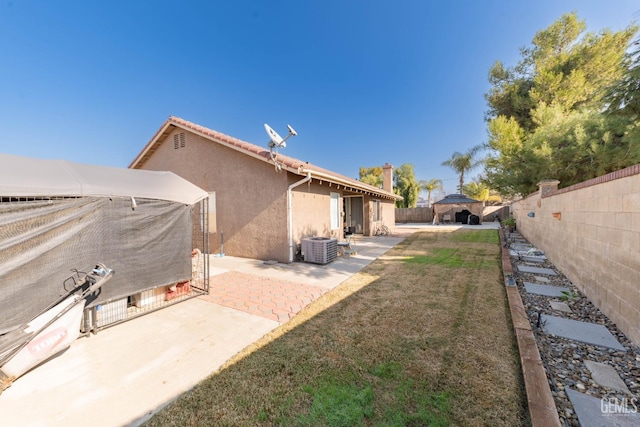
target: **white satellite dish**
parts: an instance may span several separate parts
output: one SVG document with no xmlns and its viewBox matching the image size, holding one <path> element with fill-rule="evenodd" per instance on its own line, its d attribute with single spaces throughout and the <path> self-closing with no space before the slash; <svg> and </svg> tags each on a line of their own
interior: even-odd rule
<svg viewBox="0 0 640 427">
<path fill-rule="evenodd" d="M 284 139 L 274 130 L 267 124 L 265 122 L 264 126 L 266 131 L 270 138 L 269 146 L 272 147 L 274 146 L 279 147 L 286 147 L 286 143 Z"/>
<path fill-rule="evenodd" d="M 286 141 L 289 137 L 293 136 L 297 136 L 297 132 L 289 125 L 287 126 L 289 133 L 284 139 L 274 130 L 267 124 L 265 122 L 264 126 L 266 131 L 269 136 L 270 140 L 268 144 L 270 151 L 270 156 L 272 161 L 273 159 L 277 171 L 281 171 L 281 165 L 277 161 L 277 148 L 286 148 Z"/>
</svg>

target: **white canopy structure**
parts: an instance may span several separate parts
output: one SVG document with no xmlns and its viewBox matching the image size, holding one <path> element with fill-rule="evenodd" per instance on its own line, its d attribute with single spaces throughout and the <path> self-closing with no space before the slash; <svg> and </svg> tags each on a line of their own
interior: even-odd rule
<svg viewBox="0 0 640 427">
<path fill-rule="evenodd" d="M 61 160 L 47 160 L 0 154 L 0 196 L 17 197 L 41 197 L 45 196 L 56 197 L 92 196 L 105 197 L 130 197 L 162 200 L 192 205 L 209 196 L 205 191 L 186 180 L 171 172 L 150 171 L 82 164 Z"/>
<path fill-rule="evenodd" d="M 98 316 L 98 307 L 116 303 L 121 312 L 110 323 L 128 317 L 128 301 L 150 290 L 168 288 L 179 283 L 189 282 L 193 278 L 192 251 L 197 248 L 206 254 L 208 233 L 206 217 L 208 193 L 173 173 L 80 164 L 62 160 L 45 160 L 0 154 L 0 337 L 31 320 L 69 288 L 69 279 L 75 269 L 86 271 L 100 262 L 117 272 L 86 307 L 96 314 L 84 317 L 96 328 L 107 324 L 105 310 Z"/>
</svg>

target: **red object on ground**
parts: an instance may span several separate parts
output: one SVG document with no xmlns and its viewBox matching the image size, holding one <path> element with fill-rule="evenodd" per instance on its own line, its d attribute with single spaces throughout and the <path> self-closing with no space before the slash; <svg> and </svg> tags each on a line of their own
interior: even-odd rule
<svg viewBox="0 0 640 427">
<path fill-rule="evenodd" d="M 169 301 L 176 298 L 190 293 L 190 281 L 185 281 L 169 287 L 166 294 L 166 300 Z"/>
</svg>

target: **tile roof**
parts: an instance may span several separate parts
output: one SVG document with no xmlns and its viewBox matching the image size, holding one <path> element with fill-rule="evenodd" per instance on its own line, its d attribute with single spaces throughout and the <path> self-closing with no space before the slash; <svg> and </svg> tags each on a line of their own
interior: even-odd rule
<svg viewBox="0 0 640 427">
<path fill-rule="evenodd" d="M 159 144 L 167 137 L 174 127 L 185 129 L 210 140 L 224 145 L 267 162 L 271 162 L 270 151 L 267 149 L 191 122 L 171 115 L 140 153 L 128 167 L 133 168 L 140 168 L 153 153 Z M 397 200 L 402 199 L 400 196 L 348 177 L 317 166 L 279 153 L 276 158 L 285 170 L 303 176 L 311 173 L 312 177 L 324 181 L 328 181 L 380 196 L 385 198 Z"/>
</svg>

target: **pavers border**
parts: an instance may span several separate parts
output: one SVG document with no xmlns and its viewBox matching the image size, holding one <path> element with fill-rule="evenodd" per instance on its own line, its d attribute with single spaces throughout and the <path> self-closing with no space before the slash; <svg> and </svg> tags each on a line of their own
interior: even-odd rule
<svg viewBox="0 0 640 427">
<path fill-rule="evenodd" d="M 549 383 L 539 351 L 535 337 L 532 330 L 520 295 L 516 284 L 504 230 L 500 228 L 499 232 L 502 252 L 503 279 L 505 286 L 515 334 L 519 352 L 529 412 L 532 426 L 536 427 L 561 426 L 555 402 L 550 390 Z"/>
</svg>

